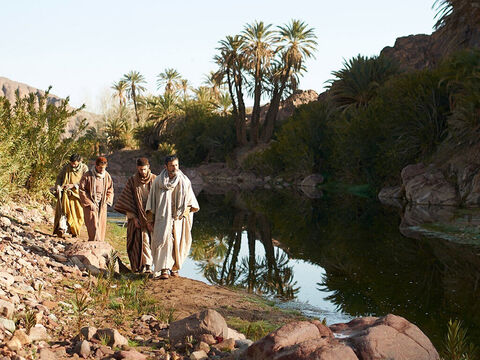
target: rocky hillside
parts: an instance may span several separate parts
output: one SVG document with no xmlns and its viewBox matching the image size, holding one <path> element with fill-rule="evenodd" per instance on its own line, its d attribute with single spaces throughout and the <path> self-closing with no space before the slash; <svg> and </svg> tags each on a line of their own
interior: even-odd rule
<svg viewBox="0 0 480 360">
<path fill-rule="evenodd" d="M 0 77 L 0 97 L 6 97 L 11 103 L 15 103 L 15 92 L 18 90 L 21 97 L 23 97 L 30 93 L 40 94 L 44 94 L 44 91 L 30 86 L 26 84 L 14 81 L 4 77 Z M 75 129 L 79 122 L 86 118 L 90 125 L 94 125 L 96 121 L 100 120 L 100 115 L 85 111 L 80 111 L 76 116 L 72 117 L 67 125 L 66 131 L 67 135 L 71 130 Z M 55 104 L 60 103 L 62 99 L 60 97 L 50 94 L 49 99 L 49 103 Z"/>
</svg>

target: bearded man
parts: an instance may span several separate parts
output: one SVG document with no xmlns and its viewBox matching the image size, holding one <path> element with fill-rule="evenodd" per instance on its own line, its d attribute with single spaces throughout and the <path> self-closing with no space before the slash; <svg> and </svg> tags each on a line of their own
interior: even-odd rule
<svg viewBox="0 0 480 360">
<path fill-rule="evenodd" d="M 199 206 L 191 185 L 190 181 L 179 168 L 178 156 L 172 155 L 165 158 L 165 169 L 158 175 L 154 181 L 147 200 L 146 209 L 149 223 L 153 227 L 152 246 L 152 252 L 154 271 L 154 278 L 168 279 L 170 275 L 176 277 L 190 250 L 192 240 L 191 235 L 191 230 L 193 222 L 193 213 L 199 210 Z"/>
<path fill-rule="evenodd" d="M 69 232 L 73 237 L 77 237 L 84 222 L 84 213 L 80 202 L 79 187 L 79 183 L 84 173 L 88 171 L 88 167 L 81 162 L 81 156 L 78 154 L 72 154 L 69 159 L 69 163 L 64 166 L 58 175 L 55 183 L 57 199 L 55 214 L 53 234 L 61 237 Z"/>
<path fill-rule="evenodd" d="M 85 222 L 87 229 L 89 241 L 105 241 L 107 213 L 107 205 L 111 206 L 113 202 L 114 192 L 112 179 L 110 175 L 106 170 L 108 163 L 106 157 L 98 157 L 93 168 L 84 174 L 80 182 L 79 189 L 81 203 L 84 210 Z"/>
<path fill-rule="evenodd" d="M 126 185 L 114 207 L 115 210 L 127 216 L 127 251 L 129 258 L 132 271 L 137 272 L 145 271 L 147 273 L 151 273 L 152 257 L 150 244 L 152 227 L 148 223 L 145 208 L 152 183 L 157 176 L 151 173 L 149 161 L 145 158 L 141 158 L 136 161 L 137 171 L 127 182 Z"/>
</svg>

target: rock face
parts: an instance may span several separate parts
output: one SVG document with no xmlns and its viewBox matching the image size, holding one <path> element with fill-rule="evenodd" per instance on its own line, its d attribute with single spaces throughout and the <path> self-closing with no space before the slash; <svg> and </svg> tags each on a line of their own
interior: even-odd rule
<svg viewBox="0 0 480 360">
<path fill-rule="evenodd" d="M 380 359 L 401 360 L 413 359 L 422 360 L 438 360 L 439 356 L 429 339 L 422 333 L 420 329 L 403 318 L 395 315 L 389 315 L 380 318 L 368 317 L 355 319 L 348 323 L 337 324 L 327 327 L 317 321 L 300 321 L 287 324 L 251 345 L 245 352 L 245 359 L 252 360 L 268 359 L 283 360 L 297 360 L 310 359 L 325 360 L 329 359 L 356 360 L 376 360 Z"/>
<path fill-rule="evenodd" d="M 228 327 L 224 319 L 217 311 L 208 309 L 199 313 L 194 314 L 186 318 L 171 323 L 169 329 L 169 337 L 172 344 L 184 341 L 187 336 L 192 336 L 195 338 L 203 334 L 210 334 L 216 337 L 228 338 Z"/>
<path fill-rule="evenodd" d="M 433 166 L 426 167 L 423 163 L 412 165 L 410 165 L 404 168 L 401 173 L 402 180 L 405 191 L 405 196 L 408 201 L 415 204 L 426 204 L 449 205 L 456 206 L 460 204 L 460 199 L 454 186 L 447 181 L 443 173 L 437 168 Z"/>
</svg>

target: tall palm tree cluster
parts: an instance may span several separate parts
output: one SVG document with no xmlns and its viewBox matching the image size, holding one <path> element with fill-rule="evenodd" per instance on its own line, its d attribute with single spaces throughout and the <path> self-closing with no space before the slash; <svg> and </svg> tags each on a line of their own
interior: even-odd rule
<svg viewBox="0 0 480 360">
<path fill-rule="evenodd" d="M 199 103 L 212 112 L 217 112 L 223 115 L 227 115 L 230 113 L 231 101 L 228 93 L 216 73 L 212 72 L 206 76 L 203 85 L 197 88 L 192 88 L 188 80 L 183 78 L 177 70 L 173 68 L 167 68 L 161 73 L 157 75 L 157 90 L 161 91 L 160 95 L 144 94 L 146 90 L 144 86 L 146 83 L 145 78 L 138 71 L 132 71 L 125 75 L 117 82 L 113 83 L 111 89 L 114 90 L 114 97 L 118 99 L 120 106 L 127 106 L 127 100 L 130 100 L 135 110 L 135 115 L 137 123 L 141 123 L 141 117 L 139 111 L 144 112 L 146 120 L 162 121 L 173 117 L 182 113 L 191 102 Z"/>
<path fill-rule="evenodd" d="M 303 22 L 298 20 L 293 20 L 288 24 L 274 28 L 269 24 L 259 21 L 246 25 L 240 34 L 227 37 L 219 42 L 218 53 L 214 59 L 219 68 L 213 77 L 220 83 L 226 83 L 232 103 L 232 112 L 236 121 L 236 139 L 239 146 L 245 145 L 249 142 L 254 145 L 260 142 L 268 142 L 272 137 L 281 101 L 290 92 L 296 90 L 299 78 L 305 70 L 305 60 L 312 57 L 317 45 L 314 29 Z M 269 97 L 270 103 L 263 124 L 260 123 L 261 101 L 264 97 Z M 252 96 L 254 101 L 249 123 L 247 128 L 247 115 L 245 101 L 247 95 Z"/>
</svg>

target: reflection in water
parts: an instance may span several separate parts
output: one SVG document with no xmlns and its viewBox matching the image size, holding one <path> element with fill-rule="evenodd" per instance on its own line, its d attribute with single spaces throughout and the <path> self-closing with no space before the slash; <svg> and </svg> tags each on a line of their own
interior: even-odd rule
<svg viewBox="0 0 480 360">
<path fill-rule="evenodd" d="M 201 242 L 197 238 L 192 248 L 192 258 L 198 261 L 205 278 L 212 283 L 222 285 L 243 287 L 250 292 L 274 296 L 284 299 L 293 299 L 298 291 L 293 280 L 293 273 L 292 268 L 288 266 L 288 258 L 285 252 L 274 248 L 270 225 L 266 216 L 250 211 L 232 208 L 233 221 L 230 230 L 207 237 L 200 235 Z M 245 230 L 247 234 L 248 256 L 240 258 L 240 254 L 242 243 L 242 234 Z M 264 246 L 264 257 L 258 257 L 256 253 L 256 244 L 258 240 Z"/>
<path fill-rule="evenodd" d="M 347 195 L 326 195 L 321 199 L 313 200 L 290 193 L 271 193 L 263 191 L 242 194 L 212 196 L 201 194 L 199 198 L 203 210 L 196 215 L 192 255 L 201 268 L 206 279 L 215 284 L 239 286 L 254 292 L 290 299 L 299 294 L 299 286 L 294 280 L 295 270 L 292 259 L 300 259 L 323 269 L 323 279 L 312 279 L 317 288 L 317 296 L 324 298 L 341 313 L 353 316 L 396 314 L 404 317 L 416 324 L 439 346 L 449 318 L 462 318 L 473 338 L 480 339 L 480 304 L 477 300 L 480 294 L 480 248 L 457 244 L 444 240 L 419 237 L 406 239 L 399 231 L 401 220 L 398 210 L 383 206 L 376 201 Z M 413 212 L 408 212 L 409 219 L 416 217 Z M 312 299 L 299 299 L 306 302 Z"/>
</svg>

